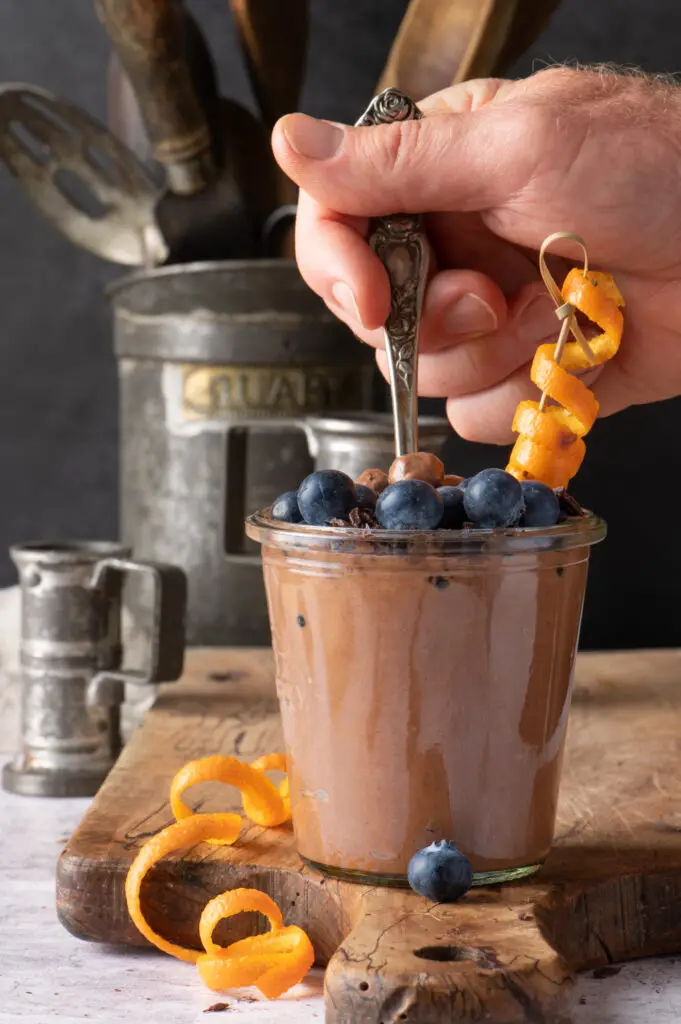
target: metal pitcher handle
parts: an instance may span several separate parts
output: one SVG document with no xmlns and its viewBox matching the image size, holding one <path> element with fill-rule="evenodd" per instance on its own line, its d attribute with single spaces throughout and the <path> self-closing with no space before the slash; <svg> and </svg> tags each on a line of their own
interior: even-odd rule
<svg viewBox="0 0 681 1024">
<path fill-rule="evenodd" d="M 109 706 L 121 703 L 126 682 L 149 684 L 176 681 L 182 674 L 184 666 L 185 642 L 185 621 L 187 601 L 187 579 L 183 570 L 176 566 L 148 561 L 111 558 L 97 562 L 90 584 L 92 590 L 106 592 L 108 580 L 113 576 L 139 575 L 147 577 L 152 583 L 152 625 L 147 663 L 142 669 L 105 669 L 94 676 L 88 685 L 87 700 L 89 704 Z"/>
</svg>

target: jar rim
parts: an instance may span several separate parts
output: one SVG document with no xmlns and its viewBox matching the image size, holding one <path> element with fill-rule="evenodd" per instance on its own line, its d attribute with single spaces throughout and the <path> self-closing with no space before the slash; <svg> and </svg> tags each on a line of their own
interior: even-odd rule
<svg viewBox="0 0 681 1024">
<path fill-rule="evenodd" d="M 374 555 L 419 554 L 448 555 L 509 555 L 542 551 L 567 550 L 601 542 L 606 536 L 607 526 L 604 520 L 586 509 L 583 516 L 571 517 L 552 527 L 515 527 L 511 528 L 410 531 L 323 526 L 319 527 L 271 520 L 268 508 L 254 513 L 246 518 L 247 536 L 266 547 Z"/>
</svg>

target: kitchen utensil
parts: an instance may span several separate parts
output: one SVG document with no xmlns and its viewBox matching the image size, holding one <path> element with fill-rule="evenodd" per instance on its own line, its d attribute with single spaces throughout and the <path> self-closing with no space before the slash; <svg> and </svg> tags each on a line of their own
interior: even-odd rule
<svg viewBox="0 0 681 1024">
<path fill-rule="evenodd" d="M 176 0 L 155 0 L 151 3 L 134 0 L 94 0 L 95 8 L 131 82 L 147 128 L 155 157 L 165 166 L 169 188 L 177 194 L 189 195 L 202 191 L 218 175 L 212 150 L 212 138 L 205 108 L 198 94 L 186 57 L 184 33 L 186 29 L 183 10 Z"/>
<path fill-rule="evenodd" d="M 223 201 L 239 193 L 233 178 L 223 178 L 195 204 L 193 198 L 163 193 L 151 174 L 125 145 L 78 107 L 34 86 L 9 84 L 0 87 L 0 156 L 21 186 L 48 219 L 70 240 L 105 259 L 128 265 L 156 265 L 166 262 L 186 262 L 197 256 L 249 254 L 255 247 L 254 225 L 244 222 L 244 207 L 239 197 L 227 212 Z"/>
<path fill-rule="evenodd" d="M 153 683 L 177 680 L 183 669 L 186 580 L 183 572 L 173 566 L 130 560 L 130 550 L 114 542 L 16 545 L 10 552 L 19 572 L 22 603 L 21 647 L 22 697 L 22 747 L 3 772 L 3 788 L 24 795 L 57 796 L 93 796 L 113 764 L 121 748 L 119 711 L 126 682 Z M 132 575 L 145 577 L 153 586 L 148 659 L 146 666 L 136 670 L 124 667 L 121 639 L 121 590 L 124 579 Z"/>
<path fill-rule="evenodd" d="M 225 134 L 214 65 L 204 37 L 194 19 L 174 0 L 156 0 L 152 5 L 134 0 L 95 0 L 96 9 L 114 46 L 134 92 L 156 158 L 165 167 L 169 192 L 159 204 L 157 214 L 162 230 L 176 241 L 170 254 L 173 262 L 250 256 L 255 254 L 258 230 L 235 176 L 235 157 L 241 140 L 231 136 L 228 149 L 223 143 Z M 242 181 L 248 176 L 242 171 Z"/>
<path fill-rule="evenodd" d="M 199 101 L 209 123 L 216 161 L 223 174 L 233 179 L 248 215 L 248 226 L 244 226 L 245 240 L 252 246 L 259 242 L 263 224 L 279 202 L 277 177 L 279 172 L 272 156 L 269 131 L 264 124 L 242 105 L 219 96 L 217 69 L 203 33 L 195 19 L 185 10 L 181 15 L 186 60 Z M 153 158 L 153 151 L 133 87 L 115 50 L 110 60 L 108 94 L 108 121 L 111 129 L 144 163 Z"/>
<path fill-rule="evenodd" d="M 391 309 L 384 328 L 385 346 L 388 363 L 395 434 L 395 455 L 400 456 L 418 450 L 418 409 L 416 383 L 420 316 L 428 269 L 429 251 L 420 215 L 396 214 L 375 219 L 370 226 L 370 244 L 385 267 L 390 281 Z M 414 102 L 399 90 L 387 89 L 375 98 L 357 123 L 358 128 L 421 118 L 421 114 Z"/>
<path fill-rule="evenodd" d="M 371 350 L 355 342 L 347 330 L 305 285 L 294 263 L 280 259 L 168 267 L 134 274 L 112 286 L 115 349 L 119 364 L 121 460 L 121 535 L 143 557 L 180 563 L 189 575 L 188 641 L 193 644 L 268 644 L 270 637 L 259 551 L 244 535 L 244 515 L 270 504 L 279 493 L 297 487 L 313 466 L 301 424 L 306 415 L 371 409 L 374 405 L 375 370 Z"/>
<path fill-rule="evenodd" d="M 455 83 L 474 78 L 503 74 L 540 33 L 561 0 L 411 0 L 392 46 L 378 85 L 379 90 L 392 86 L 420 99 Z"/>
<path fill-rule="evenodd" d="M 230 6 L 237 28 L 252 88 L 264 122 L 270 130 L 280 117 L 295 110 L 298 104 L 304 76 L 308 31 L 307 0 L 230 0 Z"/>
<path fill-rule="evenodd" d="M 78 107 L 38 87 L 21 84 L 7 84 L 0 87 L 0 157 L 26 193 L 47 219 L 64 235 L 79 246 L 103 258 L 126 265 L 157 264 L 168 259 L 170 245 L 161 233 L 155 214 L 159 189 L 143 165 L 101 125 Z"/>
<path fill-rule="evenodd" d="M 308 21 L 307 0 L 230 0 L 230 6 L 239 36 L 252 88 L 264 122 L 270 131 L 279 118 L 297 108 L 304 78 L 308 35 Z M 292 230 L 284 228 L 284 221 L 280 219 L 278 236 L 266 235 L 265 244 L 271 254 L 293 255 Z M 286 207 L 296 202 L 297 187 L 275 164 L 277 204 Z"/>
<path fill-rule="evenodd" d="M 639 957 L 680 953 L 681 833 L 679 829 L 681 697 L 678 651 L 612 652 L 578 655 L 555 844 L 544 870 L 530 882 L 470 892 L 458 903 L 433 905 L 411 892 L 327 880 L 301 864 L 291 830 L 249 827 L 234 847 L 197 847 L 165 861 L 145 881 L 141 902 L 152 927 L 169 941 L 196 947 L 200 912 L 211 897 L 239 885 L 265 889 L 285 910 L 286 922 L 308 929 L 320 965 L 326 965 L 326 1024 L 372 1024 L 402 1022 L 437 1024 L 482 1020 L 490 1024 L 569 1022 L 575 971 L 598 968 L 613 974 L 613 964 Z M 166 801 L 171 777 L 187 760 L 219 752 L 249 761 L 281 747 L 282 738 L 270 651 L 189 652 L 186 679 L 169 689 L 148 713 L 60 858 L 57 876 L 57 909 L 62 924 L 79 938 L 108 943 L 146 944 L 127 914 L 124 896 L 125 875 L 144 840 L 173 821 Z M 221 942 L 225 945 L 260 928 L 248 915 L 224 921 Z M 242 810 L 239 795 L 221 788 L 202 802 L 201 811 Z M 413 755 L 437 759 L 442 753 L 432 748 Z"/>
</svg>

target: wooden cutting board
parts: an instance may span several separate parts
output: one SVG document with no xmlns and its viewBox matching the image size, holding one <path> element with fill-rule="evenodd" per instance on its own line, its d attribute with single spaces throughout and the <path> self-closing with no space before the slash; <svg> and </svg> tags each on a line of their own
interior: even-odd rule
<svg viewBox="0 0 681 1024">
<path fill-rule="evenodd" d="M 458 904 L 433 906 L 411 892 L 358 886 L 325 879 L 300 864 L 289 829 L 248 828 L 235 848 L 199 846 L 156 867 L 143 887 L 143 902 L 152 925 L 172 941 L 198 946 L 197 923 L 204 904 L 218 892 L 241 885 L 267 890 L 282 907 L 286 923 L 300 924 L 309 931 L 320 963 L 326 965 L 326 1020 L 332 1024 L 424 1024 L 484 1020 L 492 1024 L 568 1022 L 574 972 L 631 958 L 681 952 L 681 653 L 667 652 L 580 655 L 569 735 L 555 847 L 543 872 L 525 884 L 472 891 Z M 234 754 L 248 760 L 282 745 L 269 651 L 235 650 L 192 652 L 184 681 L 163 688 L 156 704 L 130 742 L 60 858 L 56 899 L 61 922 L 75 935 L 92 941 L 145 944 L 128 919 L 123 893 L 125 873 L 144 839 L 172 821 L 166 796 L 172 775 L 186 760 L 210 753 Z M 238 793 L 215 785 L 197 793 L 203 810 L 239 808 Z M 258 921 L 242 914 L 217 938 L 227 942 L 258 929 Z"/>
</svg>

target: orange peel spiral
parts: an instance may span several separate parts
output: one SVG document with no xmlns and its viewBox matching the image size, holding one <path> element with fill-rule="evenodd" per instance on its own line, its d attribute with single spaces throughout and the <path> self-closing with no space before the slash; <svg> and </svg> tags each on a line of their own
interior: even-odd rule
<svg viewBox="0 0 681 1024">
<path fill-rule="evenodd" d="M 198 957 L 197 964 L 200 976 L 207 987 L 219 991 L 253 984 L 269 999 L 276 998 L 301 981 L 314 964 L 314 949 L 305 931 L 296 925 L 284 926 L 279 906 L 260 890 L 238 889 L 218 895 L 206 905 L 200 919 L 200 938 L 206 952 Z M 263 934 L 248 937 L 223 948 L 213 943 L 212 936 L 216 926 L 221 920 L 245 911 L 257 911 L 268 917 L 271 929 Z"/>
<path fill-rule="evenodd" d="M 280 908 L 267 894 L 258 890 L 242 888 L 226 892 L 209 901 L 200 916 L 199 931 L 203 952 L 177 945 L 165 939 L 151 928 L 142 913 L 140 895 L 142 883 L 148 871 L 163 857 L 177 850 L 212 838 L 233 844 L 238 836 L 242 824 L 238 815 L 200 814 L 186 818 L 164 829 L 146 843 L 136 856 L 126 878 L 125 893 L 129 914 L 139 931 L 156 947 L 181 960 L 196 964 L 201 978 L 206 986 L 217 991 L 254 985 L 269 999 L 277 998 L 304 978 L 314 963 L 314 949 L 305 931 L 297 926 L 284 926 Z M 213 932 L 220 921 L 245 911 L 258 911 L 268 918 L 270 930 L 266 933 L 239 940 L 224 948 L 213 942 Z"/>
<path fill-rule="evenodd" d="M 291 820 L 291 809 L 288 776 L 278 788 L 264 775 L 266 771 L 286 771 L 286 760 L 284 754 L 270 754 L 260 758 L 251 765 L 233 757 L 214 755 L 191 761 L 184 765 L 172 780 L 170 794 L 171 811 L 178 822 L 194 815 L 194 811 L 183 802 L 182 796 L 189 787 L 200 782 L 220 782 L 240 788 L 245 815 L 255 823 L 264 827 L 274 827 Z M 207 840 L 216 846 L 225 841 L 214 837 Z M 239 815 L 224 815 L 229 818 L 235 817 L 240 820 Z"/>
<path fill-rule="evenodd" d="M 558 307 L 557 313 L 564 322 L 558 344 L 543 344 L 536 350 L 530 373 L 531 380 L 544 393 L 541 401 L 522 401 L 517 407 L 512 426 L 518 434 L 506 471 L 520 480 L 538 480 L 554 488 L 565 487 L 580 468 L 586 449 L 583 439 L 591 428 L 598 414 L 599 406 L 594 394 L 572 373 L 605 363 L 618 352 L 623 329 L 623 299 L 611 274 L 589 270 L 584 243 L 577 236 L 559 232 L 545 241 L 540 252 L 540 267 L 544 280 Z M 569 271 L 559 291 L 546 266 L 543 253 L 555 238 L 575 239 L 584 249 L 585 259 L 583 269 L 575 268 Z M 574 311 L 579 311 L 601 328 L 601 333 L 586 342 L 574 317 Z M 575 341 L 566 341 L 568 330 L 575 336 Z M 547 397 L 557 404 L 545 406 Z"/>
</svg>

